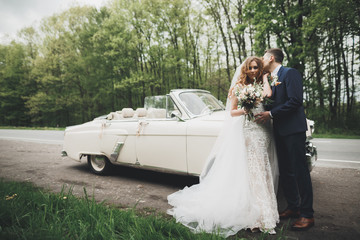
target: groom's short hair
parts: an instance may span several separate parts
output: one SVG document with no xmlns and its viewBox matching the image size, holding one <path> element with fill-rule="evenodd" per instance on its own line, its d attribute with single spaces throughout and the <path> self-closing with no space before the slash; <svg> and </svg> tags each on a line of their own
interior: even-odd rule
<svg viewBox="0 0 360 240">
<path fill-rule="evenodd" d="M 277 48 L 272 48 L 265 50 L 265 53 L 268 53 L 274 56 L 276 62 L 281 63 L 283 62 L 284 56 L 283 51 L 281 49 Z"/>
</svg>

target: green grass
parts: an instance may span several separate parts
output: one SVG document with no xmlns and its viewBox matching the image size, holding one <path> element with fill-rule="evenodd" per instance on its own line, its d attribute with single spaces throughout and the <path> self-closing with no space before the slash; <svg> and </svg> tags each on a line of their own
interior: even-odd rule
<svg viewBox="0 0 360 240">
<path fill-rule="evenodd" d="M 315 138 L 326 138 L 343 139 L 360 139 L 360 135 L 343 134 L 339 134 L 323 133 L 318 133 L 320 134 L 315 133 L 311 135 Z"/>
<path fill-rule="evenodd" d="M 0 239 L 107 239 L 122 239 L 126 240 L 135 239 L 157 240 L 164 239 L 224 239 L 219 236 L 203 233 L 195 234 L 185 227 L 178 223 L 176 223 L 174 219 L 167 215 L 145 210 L 139 211 L 132 209 L 120 209 L 115 206 L 109 206 L 104 202 L 99 203 L 95 202 L 94 198 L 89 198 L 84 187 L 84 198 L 76 198 L 72 193 L 72 188 L 67 189 L 63 188 L 59 194 L 54 194 L 35 187 L 28 183 L 23 183 L 11 182 L 0 180 Z M 269 236 L 263 233 L 253 234 L 248 237 L 249 233 L 243 231 L 228 239 L 282 239 L 282 228 L 276 236 Z"/>
</svg>

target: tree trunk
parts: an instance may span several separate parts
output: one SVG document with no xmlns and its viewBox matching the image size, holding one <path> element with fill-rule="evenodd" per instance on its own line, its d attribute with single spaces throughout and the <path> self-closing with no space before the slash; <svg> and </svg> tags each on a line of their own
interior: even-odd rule
<svg viewBox="0 0 360 240">
<path fill-rule="evenodd" d="M 318 49 L 316 48 L 314 52 L 314 58 L 316 73 L 316 79 L 317 87 L 319 98 L 320 109 L 324 109 L 324 95 L 323 86 L 321 81 L 322 77 L 322 70 L 321 70 L 319 62 Z M 325 121 L 325 116 L 323 116 L 323 120 Z"/>
<path fill-rule="evenodd" d="M 342 57 L 343 63 L 344 76 L 346 91 L 346 110 L 346 114 L 347 118 L 349 118 L 350 110 L 350 92 L 348 68 L 345 54 L 345 50 L 343 44 L 343 34 L 341 26 L 340 28 L 340 49 Z M 343 104 L 345 104 L 344 102 Z"/>
<path fill-rule="evenodd" d="M 232 52 L 233 60 L 234 69 L 236 69 L 237 64 L 236 61 L 236 55 L 234 51 L 231 35 L 231 31 L 234 35 L 234 30 L 232 24 L 231 18 L 229 14 L 229 2 L 226 2 L 225 4 L 224 0 L 220 0 L 220 2 L 224 10 L 226 19 L 227 19 L 227 31 L 230 44 L 231 52 Z M 237 39 L 235 35 L 235 42 L 236 40 Z"/>
<path fill-rule="evenodd" d="M 222 37 L 222 41 L 224 45 L 225 49 L 226 67 L 228 82 L 231 82 L 230 70 L 229 55 L 229 49 L 227 40 L 225 32 L 222 25 L 221 18 L 220 14 L 216 11 L 215 6 L 212 5 L 209 0 L 206 1 L 209 3 L 210 10 L 215 24 L 219 29 Z"/>
<path fill-rule="evenodd" d="M 353 35 L 352 38 L 352 44 L 351 61 L 351 69 L 352 87 L 351 91 L 350 108 L 350 112 L 352 112 L 354 102 L 355 86 L 355 80 L 354 67 L 355 49 L 355 35 Z"/>
<path fill-rule="evenodd" d="M 341 66 L 340 53 L 338 38 L 336 32 L 335 34 L 335 46 L 332 46 L 336 49 L 334 49 L 335 53 L 334 58 L 334 64 L 336 72 L 335 79 L 335 89 L 334 108 L 336 109 L 334 113 L 334 117 L 335 119 L 337 118 L 341 108 L 340 104 L 341 86 L 340 87 L 341 81 Z"/>
</svg>

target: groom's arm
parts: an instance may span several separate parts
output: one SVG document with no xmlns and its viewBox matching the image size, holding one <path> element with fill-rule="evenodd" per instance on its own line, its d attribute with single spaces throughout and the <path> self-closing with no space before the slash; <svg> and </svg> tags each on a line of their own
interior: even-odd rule
<svg viewBox="0 0 360 240">
<path fill-rule="evenodd" d="M 287 73 L 286 74 L 284 81 L 286 86 L 286 90 L 287 98 L 286 102 L 275 107 L 271 110 L 271 113 L 274 118 L 277 118 L 288 114 L 296 111 L 303 103 L 303 93 L 302 78 L 300 73 L 295 69 L 289 69 Z"/>
</svg>

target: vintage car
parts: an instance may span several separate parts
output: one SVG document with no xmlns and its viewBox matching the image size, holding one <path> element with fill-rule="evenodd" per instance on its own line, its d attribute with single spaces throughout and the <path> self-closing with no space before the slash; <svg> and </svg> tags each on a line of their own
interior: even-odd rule
<svg viewBox="0 0 360 240">
<path fill-rule="evenodd" d="M 65 130 L 62 156 L 67 156 L 80 162 L 83 157 L 87 157 L 89 168 L 96 174 L 105 174 L 113 164 L 123 164 L 132 166 L 192 175 L 199 175 L 218 135 L 225 116 L 225 106 L 208 91 L 193 89 L 177 89 L 164 96 L 145 97 L 145 107 L 136 109 L 125 108 L 120 111 L 112 112 L 105 116 L 96 118 L 92 121 L 79 125 L 67 127 Z M 314 166 L 316 159 L 316 148 L 307 140 L 307 156 L 310 169 Z M 308 135 L 310 139 L 313 128 L 309 128 Z M 307 122 L 313 126 L 313 122 Z"/>
</svg>

